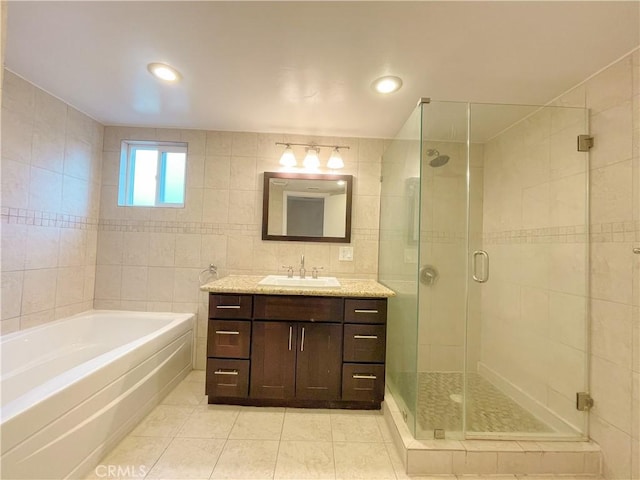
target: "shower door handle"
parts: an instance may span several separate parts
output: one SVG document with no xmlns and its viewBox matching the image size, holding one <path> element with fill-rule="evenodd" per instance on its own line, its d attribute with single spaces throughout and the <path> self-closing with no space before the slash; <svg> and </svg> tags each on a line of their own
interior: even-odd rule
<svg viewBox="0 0 640 480">
<path fill-rule="evenodd" d="M 473 252 L 472 258 L 473 268 L 473 275 L 472 273 L 473 280 L 479 283 L 484 283 L 488 281 L 489 277 L 489 256 L 487 252 L 483 250 L 478 250 Z M 478 276 L 477 267 L 477 258 L 482 256 L 483 260 L 482 276 Z"/>
</svg>

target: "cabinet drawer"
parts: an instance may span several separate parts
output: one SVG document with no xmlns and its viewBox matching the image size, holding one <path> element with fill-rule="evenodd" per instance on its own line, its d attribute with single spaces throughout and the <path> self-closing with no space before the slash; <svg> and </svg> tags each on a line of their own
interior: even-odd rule
<svg viewBox="0 0 640 480">
<path fill-rule="evenodd" d="M 343 358 L 344 362 L 371 362 L 384 363 L 385 359 L 385 337 L 386 329 L 385 325 L 349 324 L 345 324 L 344 329 L 344 354 Z"/>
<path fill-rule="evenodd" d="M 251 321 L 215 320 L 209 320 L 208 330 L 207 353 L 207 357 L 250 358 Z"/>
<path fill-rule="evenodd" d="M 342 394 L 342 400 L 359 401 L 373 401 L 378 402 L 384 399 L 385 372 L 384 365 L 376 364 L 343 364 Z"/>
<path fill-rule="evenodd" d="M 250 319 L 252 312 L 252 295 L 246 295 L 210 294 L 209 299 L 209 318 L 230 319 L 242 318 L 245 319 Z"/>
<path fill-rule="evenodd" d="M 335 322 L 342 322 L 343 314 L 343 298 L 302 296 L 286 296 L 288 295 L 277 296 L 261 295 L 263 296 L 255 296 L 254 319 L 269 320 L 312 321 L 320 322 L 324 321 Z"/>
<path fill-rule="evenodd" d="M 344 321 L 350 323 L 385 323 L 387 314 L 387 299 L 345 299 L 345 306 Z"/>
<path fill-rule="evenodd" d="M 206 394 L 213 397 L 248 397 L 249 360 L 225 360 L 208 358 L 207 363 L 206 390 Z"/>
</svg>

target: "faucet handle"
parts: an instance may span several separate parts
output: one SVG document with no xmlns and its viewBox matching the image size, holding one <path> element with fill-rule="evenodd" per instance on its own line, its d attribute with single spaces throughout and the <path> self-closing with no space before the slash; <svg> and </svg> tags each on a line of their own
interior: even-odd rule
<svg viewBox="0 0 640 480">
<path fill-rule="evenodd" d="M 318 277 L 318 270 L 322 270 L 324 268 L 322 267 L 312 267 L 312 278 L 317 279 Z"/>
<path fill-rule="evenodd" d="M 287 276 L 290 278 L 294 277 L 293 276 L 293 266 L 289 265 L 289 266 L 284 265 L 280 268 L 282 268 L 287 270 Z"/>
</svg>

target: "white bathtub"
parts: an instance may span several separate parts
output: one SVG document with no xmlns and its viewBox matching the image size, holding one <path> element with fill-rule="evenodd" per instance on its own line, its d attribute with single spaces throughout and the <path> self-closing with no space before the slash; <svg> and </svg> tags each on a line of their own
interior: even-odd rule
<svg viewBox="0 0 640 480">
<path fill-rule="evenodd" d="M 194 314 L 184 314 L 108 311 L 92 311 L 0 337 L 1 372 L 0 381 L 1 411 L 1 465 L 0 478 L 5 479 L 59 479 L 83 477 L 116 442 L 129 432 L 192 368 Z"/>
</svg>

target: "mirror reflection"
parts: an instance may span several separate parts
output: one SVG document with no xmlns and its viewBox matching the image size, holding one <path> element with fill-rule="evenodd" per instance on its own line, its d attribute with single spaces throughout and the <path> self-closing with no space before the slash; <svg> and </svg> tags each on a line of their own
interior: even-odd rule
<svg viewBox="0 0 640 480">
<path fill-rule="evenodd" d="M 350 243 L 352 175 L 336 175 L 265 172 L 264 177 L 263 222 L 262 240 L 283 240 L 333 242 Z"/>
</svg>

